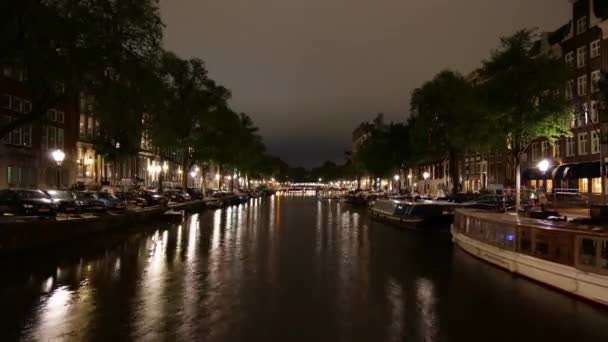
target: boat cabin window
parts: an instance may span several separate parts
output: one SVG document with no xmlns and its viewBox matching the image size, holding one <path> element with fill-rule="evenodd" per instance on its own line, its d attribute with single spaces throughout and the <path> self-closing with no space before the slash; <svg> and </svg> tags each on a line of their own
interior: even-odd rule
<svg viewBox="0 0 608 342">
<path fill-rule="evenodd" d="M 595 267 L 596 265 L 596 253 L 598 244 L 596 240 L 591 238 L 581 238 L 579 245 L 579 256 L 578 260 L 580 265 Z"/>
<path fill-rule="evenodd" d="M 520 247 L 519 247 L 521 252 L 528 253 L 530 254 L 532 251 L 532 244 L 531 229 L 526 227 L 522 227 L 520 231 Z"/>
<path fill-rule="evenodd" d="M 440 206 L 436 205 L 417 205 L 412 207 L 411 215 L 413 216 L 422 217 L 426 217 L 441 216 L 443 212 L 442 208 Z"/>
<path fill-rule="evenodd" d="M 395 215 L 400 216 L 406 216 L 406 214 L 409 210 L 410 206 L 402 204 L 398 204 L 395 210 Z"/>
</svg>

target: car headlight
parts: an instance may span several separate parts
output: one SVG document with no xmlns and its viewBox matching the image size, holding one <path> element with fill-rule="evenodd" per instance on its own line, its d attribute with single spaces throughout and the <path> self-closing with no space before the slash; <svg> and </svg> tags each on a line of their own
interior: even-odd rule
<svg viewBox="0 0 608 342">
<path fill-rule="evenodd" d="M 34 208 L 34 205 L 30 204 L 23 204 L 23 208 L 30 209 Z"/>
</svg>

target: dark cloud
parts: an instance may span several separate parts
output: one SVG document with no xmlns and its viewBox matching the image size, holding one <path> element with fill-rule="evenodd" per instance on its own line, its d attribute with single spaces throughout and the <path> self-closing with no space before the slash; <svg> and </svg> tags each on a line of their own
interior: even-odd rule
<svg viewBox="0 0 608 342">
<path fill-rule="evenodd" d="M 341 158 L 343 150 L 349 148 L 351 131 L 359 122 L 370 119 L 378 112 L 385 112 L 388 120 L 403 121 L 408 112 L 409 92 L 443 68 L 451 68 L 465 73 L 477 67 L 498 43 L 498 38 L 525 27 L 538 27 L 544 30 L 553 30 L 568 20 L 571 8 L 570 1 L 530 0 L 307 0 L 161 0 L 162 15 L 166 24 L 165 46 L 184 57 L 198 56 L 206 61 L 212 77 L 233 90 L 232 104 L 237 110 L 249 113 L 260 127 L 270 150 L 294 164 L 314 165 L 326 159 Z"/>
</svg>

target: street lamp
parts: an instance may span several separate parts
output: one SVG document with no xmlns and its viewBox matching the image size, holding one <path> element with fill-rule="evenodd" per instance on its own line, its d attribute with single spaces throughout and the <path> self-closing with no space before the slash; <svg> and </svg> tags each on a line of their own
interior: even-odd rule
<svg viewBox="0 0 608 342">
<path fill-rule="evenodd" d="M 425 180 L 424 185 L 424 192 L 426 195 L 427 191 L 427 180 L 429 179 L 430 175 L 428 171 L 425 171 L 423 174 L 424 182 Z"/>
<path fill-rule="evenodd" d="M 546 159 L 544 159 L 537 163 L 537 166 L 540 171 L 541 171 L 543 180 L 543 185 L 545 188 L 546 190 L 546 183 L 545 174 L 547 170 L 548 170 L 550 166 L 550 162 Z"/>
<path fill-rule="evenodd" d="M 57 163 L 57 189 L 60 189 L 60 180 L 61 166 L 65 158 L 65 153 L 59 149 L 52 152 L 52 156 L 53 160 Z"/>
<path fill-rule="evenodd" d="M 394 179 L 397 184 L 397 192 L 400 192 L 400 184 L 399 179 L 400 181 L 400 176 L 399 174 L 395 174 L 393 178 L 394 178 Z"/>
</svg>

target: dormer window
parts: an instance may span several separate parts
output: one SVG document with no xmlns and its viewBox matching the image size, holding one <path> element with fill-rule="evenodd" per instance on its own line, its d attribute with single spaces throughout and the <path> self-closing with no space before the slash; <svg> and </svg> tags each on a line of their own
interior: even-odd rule
<svg viewBox="0 0 608 342">
<path fill-rule="evenodd" d="M 577 34 L 581 34 L 587 31 L 587 18 L 585 15 L 577 20 L 577 26 L 576 24 L 577 30 Z"/>
</svg>

